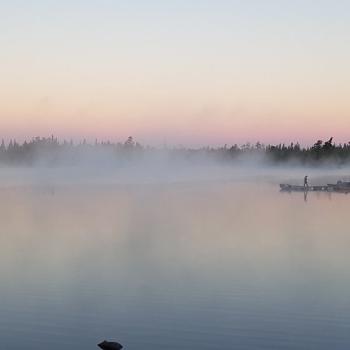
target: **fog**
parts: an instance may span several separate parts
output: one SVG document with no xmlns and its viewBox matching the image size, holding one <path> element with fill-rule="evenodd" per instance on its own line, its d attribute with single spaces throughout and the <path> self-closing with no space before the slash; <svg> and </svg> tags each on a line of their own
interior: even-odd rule
<svg viewBox="0 0 350 350">
<path fill-rule="evenodd" d="M 97 343 L 104 339 L 117 340 L 131 350 L 147 350 L 160 349 L 177 350 L 210 349 L 312 349 L 347 348 L 350 338 L 347 329 L 350 318 L 348 300 L 350 260 L 347 251 L 349 245 L 348 220 L 349 197 L 339 193 L 309 193 L 308 198 L 302 193 L 280 193 L 278 183 L 302 184 L 304 175 L 308 175 L 310 184 L 321 184 L 349 179 L 350 169 L 324 163 L 320 166 L 302 166 L 294 162 L 272 163 L 261 152 L 232 158 L 213 156 L 209 151 L 193 153 L 187 150 L 148 150 L 139 153 L 91 152 L 75 153 L 73 163 L 69 154 L 53 162 L 51 155 L 36 155 L 29 164 L 19 162 L 15 164 L 3 163 L 0 167 L 0 216 L 2 228 L 0 236 L 0 313 L 0 337 L 5 350 L 18 350 L 18 340 L 24 340 L 27 350 L 95 349 Z"/>
<path fill-rule="evenodd" d="M 304 176 L 308 175 L 311 183 L 316 185 L 339 180 L 349 180 L 350 168 L 347 164 L 341 166 L 324 162 L 318 166 L 303 165 L 294 161 L 279 163 L 271 163 L 264 155 L 258 154 L 245 155 L 231 159 L 225 159 L 218 157 L 214 157 L 203 152 L 192 155 L 184 152 L 178 152 L 163 150 L 152 151 L 130 156 L 117 157 L 111 152 L 98 153 L 94 152 L 82 154 L 80 158 L 75 156 L 74 164 L 67 164 L 68 156 L 54 163 L 47 162 L 47 157 L 37 157 L 30 165 L 16 164 L 18 165 L 0 164 L 0 187 L 23 186 L 98 185 L 124 185 L 163 184 L 215 182 L 229 181 L 238 182 L 267 182 L 275 184 L 282 182 L 297 184 L 302 182 Z"/>
<path fill-rule="evenodd" d="M 347 169 L 322 169 L 275 167 L 254 164 L 226 165 L 204 159 L 195 163 L 181 159 L 176 163 L 158 159 L 125 163 L 121 166 L 98 166 L 94 163 L 67 167 L 43 167 L 1 168 L 0 209 L 1 228 L 0 241 L 0 314 L 0 337 L 4 350 L 18 350 L 24 340 L 27 350 L 96 349 L 96 344 L 104 339 L 120 341 L 128 350 L 178 349 L 191 350 L 273 349 L 346 349 L 350 343 L 348 328 L 350 313 L 348 293 L 350 271 L 348 221 L 349 196 L 336 193 L 310 193 L 306 203 L 302 193 L 279 193 L 278 181 L 300 182 L 307 171 L 311 182 L 346 176 Z"/>
<path fill-rule="evenodd" d="M 0 186 L 16 186 L 103 185 L 132 185 L 155 184 L 192 183 L 232 181 L 265 182 L 276 183 L 281 182 L 300 183 L 304 176 L 308 175 L 311 183 L 316 185 L 328 181 L 347 180 L 350 167 L 350 144 L 335 144 L 332 137 L 326 142 L 319 140 L 311 147 L 302 148 L 298 143 L 271 145 L 266 146 L 258 142 L 254 145 L 248 143 L 240 146 L 236 145 L 213 148 L 209 147 L 194 149 L 181 147 L 175 148 L 154 148 L 141 145 L 130 136 L 124 143 L 99 142 L 96 140 L 94 144 L 88 144 L 85 140 L 78 144 L 65 141 L 61 142 L 53 136 L 49 138 L 37 137 L 19 144 L 12 140 L 6 145 L 4 141 L 0 144 Z"/>
</svg>

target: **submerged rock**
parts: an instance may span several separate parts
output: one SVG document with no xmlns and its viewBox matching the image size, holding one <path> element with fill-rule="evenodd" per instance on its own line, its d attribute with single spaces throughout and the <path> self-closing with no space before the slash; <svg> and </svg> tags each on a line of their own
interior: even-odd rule
<svg viewBox="0 0 350 350">
<path fill-rule="evenodd" d="M 124 347 L 120 344 L 116 342 L 110 342 L 105 340 L 105 341 L 102 342 L 97 346 L 104 350 L 119 350 L 123 348 Z"/>
</svg>

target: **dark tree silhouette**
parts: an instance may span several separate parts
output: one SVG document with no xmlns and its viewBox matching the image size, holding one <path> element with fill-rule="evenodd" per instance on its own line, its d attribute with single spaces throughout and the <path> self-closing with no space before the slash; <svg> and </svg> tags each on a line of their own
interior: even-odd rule
<svg viewBox="0 0 350 350">
<path fill-rule="evenodd" d="M 48 138 L 36 137 L 29 141 L 24 141 L 21 145 L 17 141 L 11 139 L 7 144 L 2 140 L 0 146 L 0 164 L 7 165 L 32 165 L 39 161 L 43 162 L 50 165 L 58 165 L 66 163 L 73 164 L 79 160 L 81 156 L 92 154 L 97 156 L 101 156 L 101 152 L 107 152 L 115 156 L 114 161 L 125 160 L 130 157 L 134 157 L 146 153 L 157 152 L 158 150 L 151 147 L 144 147 L 139 143 L 134 141 L 133 137 L 130 135 L 124 143 L 113 143 L 109 141 L 101 141 L 95 140 L 94 144 L 90 144 L 84 139 L 75 145 L 72 140 L 60 142 L 53 135 Z M 302 148 L 299 143 L 271 145 L 266 146 L 260 142 L 256 142 L 255 145 L 247 143 L 240 146 L 236 144 L 216 148 L 206 147 L 197 149 L 183 148 L 164 148 L 164 150 L 175 157 L 182 156 L 186 159 L 194 159 L 195 157 L 204 155 L 212 159 L 223 160 L 230 162 L 245 156 L 259 156 L 271 164 L 276 164 L 285 163 L 290 161 L 315 166 L 329 162 L 340 165 L 350 162 L 350 142 L 342 144 L 335 144 L 332 136 L 328 141 L 317 140 L 312 147 Z"/>
</svg>

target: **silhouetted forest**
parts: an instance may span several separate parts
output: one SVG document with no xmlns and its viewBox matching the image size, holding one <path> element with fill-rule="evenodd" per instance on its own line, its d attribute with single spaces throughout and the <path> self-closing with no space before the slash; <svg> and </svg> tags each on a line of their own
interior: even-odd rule
<svg viewBox="0 0 350 350">
<path fill-rule="evenodd" d="M 5 165 L 30 166 L 38 164 L 53 165 L 64 164 L 72 165 L 83 159 L 89 160 L 92 155 L 97 159 L 104 158 L 112 161 L 124 160 L 164 150 L 175 157 L 179 156 L 191 159 L 197 156 L 205 156 L 211 159 L 224 160 L 228 162 L 240 159 L 259 159 L 271 164 L 281 164 L 289 162 L 304 165 L 317 165 L 327 163 L 342 165 L 350 162 L 350 142 L 342 144 L 335 144 L 332 137 L 328 141 L 319 140 L 309 147 L 301 147 L 299 143 L 271 145 L 265 145 L 259 142 L 252 144 L 248 143 L 240 146 L 236 144 L 216 148 L 208 147 L 194 149 L 182 147 L 160 149 L 142 145 L 135 141 L 130 135 L 125 142 L 113 143 L 109 141 L 103 142 L 96 141 L 92 144 L 84 141 L 77 143 L 70 141 L 59 141 L 55 136 L 47 138 L 37 137 L 21 143 L 11 140 L 7 144 L 2 140 L 0 147 L 0 164 Z"/>
</svg>

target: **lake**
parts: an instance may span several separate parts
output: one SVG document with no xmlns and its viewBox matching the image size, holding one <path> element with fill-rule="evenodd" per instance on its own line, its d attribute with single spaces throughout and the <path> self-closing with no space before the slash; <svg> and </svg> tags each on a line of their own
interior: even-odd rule
<svg viewBox="0 0 350 350">
<path fill-rule="evenodd" d="M 228 349 L 350 349 L 350 238 L 349 221 L 350 195 L 325 193 L 310 193 L 305 199 L 303 193 L 280 193 L 275 180 L 243 181 L 220 181 L 114 184 L 9 185 L 0 187 L 0 218 L 1 222 L 0 245 L 0 348 L 6 350 L 28 350 L 97 349 L 96 344 L 104 339 L 120 341 L 129 350 Z"/>
</svg>

